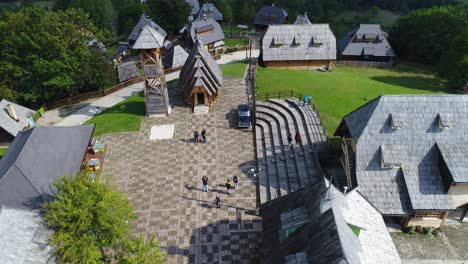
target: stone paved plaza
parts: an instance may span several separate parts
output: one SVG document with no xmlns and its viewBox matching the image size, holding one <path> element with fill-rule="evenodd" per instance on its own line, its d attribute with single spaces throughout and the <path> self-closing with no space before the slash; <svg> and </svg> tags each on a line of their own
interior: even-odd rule
<svg viewBox="0 0 468 264">
<path fill-rule="evenodd" d="M 254 214 L 257 204 L 257 190 L 255 180 L 249 172 L 255 165 L 252 132 L 236 129 L 237 115 L 236 109 L 238 104 L 247 102 L 247 92 L 242 80 L 224 77 L 224 86 L 215 105 L 207 115 L 193 115 L 191 108 L 184 104 L 182 93 L 176 86 L 169 87 L 171 104 L 173 108 L 170 116 L 159 118 L 147 118 L 143 123 L 138 133 L 115 134 L 102 136 L 102 140 L 108 145 L 108 152 L 103 169 L 103 175 L 111 177 L 120 190 L 127 192 L 135 208 L 138 219 L 134 226 L 135 233 L 150 236 L 155 234 L 161 246 L 168 253 L 169 263 L 254 263 L 258 261 L 261 244 L 261 219 Z M 155 141 L 149 141 L 149 131 L 153 125 L 175 124 L 174 139 Z M 207 129 L 208 140 L 207 144 L 194 144 L 192 140 L 193 130 Z M 224 187 L 226 180 L 238 175 L 240 188 L 228 195 Z M 203 174 L 209 177 L 210 193 L 201 192 Z M 213 203 L 216 195 L 220 196 L 223 206 L 218 210 Z"/>
</svg>

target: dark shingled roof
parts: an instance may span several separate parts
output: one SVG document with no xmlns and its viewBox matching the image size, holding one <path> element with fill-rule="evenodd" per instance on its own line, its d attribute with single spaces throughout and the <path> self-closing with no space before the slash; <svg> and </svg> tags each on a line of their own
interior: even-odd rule
<svg viewBox="0 0 468 264">
<path fill-rule="evenodd" d="M 212 43 L 220 41 L 224 41 L 225 37 L 220 24 L 211 18 L 193 21 L 185 27 L 185 31 L 189 32 L 193 43 L 195 43 L 195 38 L 196 34 L 200 34 L 200 38 L 202 43 L 206 45 Z M 211 32 L 202 33 L 206 31 L 210 31 Z"/>
<path fill-rule="evenodd" d="M 71 176 L 76 175 L 79 171 L 89 142 L 93 133 L 95 125 L 88 125 L 86 126 L 62 127 L 38 127 L 19 133 L 10 146 L 6 154 L 0 161 L 0 205 L 18 208 L 35 208 L 43 197 L 47 197 L 53 195 L 52 184 L 60 176 Z"/>
<path fill-rule="evenodd" d="M 217 21 L 221 21 L 223 20 L 223 16 L 216 7 L 213 3 L 204 3 L 200 9 L 199 16 L 198 14 L 197 20 L 202 20 L 206 17 L 207 18 L 211 18 Z"/>
<path fill-rule="evenodd" d="M 167 34 L 164 29 L 163 29 L 157 24 L 147 16 L 143 15 L 140 18 L 139 22 L 136 24 L 128 38 L 131 41 L 136 41 L 138 38 L 144 26 L 148 25 L 149 26 L 155 30 L 161 35 L 166 38 Z"/>
<path fill-rule="evenodd" d="M 266 26 L 274 24 L 283 24 L 285 23 L 288 16 L 288 14 L 283 8 L 272 6 L 263 6 L 257 13 L 253 23 L 256 25 L 262 25 Z"/>
<path fill-rule="evenodd" d="M 138 77 L 139 71 L 139 70 L 136 64 L 138 63 L 135 61 L 128 61 L 130 62 L 123 63 L 117 66 L 119 79 L 119 82 L 122 82 L 131 79 L 135 77 Z"/>
<path fill-rule="evenodd" d="M 394 57 L 395 54 L 392 48 L 387 39 L 387 34 L 383 32 L 380 25 L 376 24 L 360 24 L 360 26 L 352 31 L 348 33 L 342 38 L 338 40 L 337 44 L 339 53 L 345 56 L 355 56 L 368 55 L 378 57 Z M 369 40 L 364 42 L 362 40 L 364 39 Z"/>
<path fill-rule="evenodd" d="M 447 210 L 454 209 L 453 199 L 446 192 L 443 184 L 438 157 L 442 156 L 454 180 L 465 181 L 467 168 L 468 144 L 468 95 L 388 95 L 379 97 L 345 116 L 336 134 L 340 136 L 344 135 L 343 128 L 347 128 L 351 136 L 356 143 L 356 176 L 358 185 L 361 192 L 383 214 L 392 215 L 410 214 L 415 210 Z M 401 168 L 382 168 L 382 156 L 392 164 L 402 164 Z"/>
<path fill-rule="evenodd" d="M 200 9 L 199 2 L 198 0 L 186 0 L 186 2 L 190 5 L 191 9 L 191 14 L 194 15 L 198 14 Z"/>
<path fill-rule="evenodd" d="M 370 263 L 375 264 L 392 263 L 396 264 L 400 263 L 400 259 L 382 218 L 377 210 L 373 207 L 356 191 L 349 193 L 345 196 L 332 186 L 329 189 L 324 181 L 320 181 L 312 185 L 262 205 L 261 209 L 263 233 L 263 263 L 273 264 L 278 263 L 295 263 L 293 259 L 299 259 L 304 263 L 338 264 L 347 263 Z M 359 237 L 355 235 L 349 225 L 353 225 L 362 229 Z M 292 227 L 298 228 L 286 237 L 284 232 Z"/>
</svg>

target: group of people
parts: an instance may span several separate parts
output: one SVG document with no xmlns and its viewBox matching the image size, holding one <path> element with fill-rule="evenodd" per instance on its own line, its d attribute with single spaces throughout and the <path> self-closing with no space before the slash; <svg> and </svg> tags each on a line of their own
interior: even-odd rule
<svg viewBox="0 0 468 264">
<path fill-rule="evenodd" d="M 239 187 L 238 182 L 238 178 L 237 176 L 233 176 L 233 179 L 227 179 L 225 186 L 228 193 L 229 195 L 231 189 L 238 189 Z M 207 192 L 209 191 L 208 182 L 208 178 L 206 175 L 202 177 L 202 182 L 203 186 L 202 188 L 202 192 Z M 221 201 L 219 196 L 216 196 L 215 200 L 215 204 L 217 208 L 220 208 L 221 206 Z"/>
<path fill-rule="evenodd" d="M 301 142 L 301 137 L 298 131 L 296 131 L 295 136 L 294 138 L 295 142 L 296 145 Z M 291 133 L 288 133 L 287 138 L 289 146 L 291 147 L 293 146 L 292 139 L 293 141 Z"/>
<path fill-rule="evenodd" d="M 196 129 L 193 134 L 194 138 L 194 143 L 207 143 L 207 137 L 206 130 L 204 129 L 202 129 L 201 133 Z"/>
</svg>

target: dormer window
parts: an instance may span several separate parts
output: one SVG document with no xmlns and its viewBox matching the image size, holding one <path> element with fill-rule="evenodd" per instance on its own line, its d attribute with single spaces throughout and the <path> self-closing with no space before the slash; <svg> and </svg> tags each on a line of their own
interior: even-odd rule
<svg viewBox="0 0 468 264">
<path fill-rule="evenodd" d="M 407 160 L 407 155 L 406 148 L 402 145 L 381 145 L 380 149 L 381 151 L 381 168 L 401 168 L 403 163 L 403 161 Z"/>
<path fill-rule="evenodd" d="M 295 232 L 306 223 L 308 222 L 308 217 L 307 212 L 304 206 L 293 209 L 289 209 L 289 211 L 285 212 L 280 215 L 281 221 L 282 230 L 280 230 L 280 240 L 284 240 L 285 239 Z"/>
<path fill-rule="evenodd" d="M 438 127 L 442 129 L 447 128 L 453 127 L 454 123 L 452 114 L 446 113 L 438 113 L 437 117 L 438 121 Z"/>
<path fill-rule="evenodd" d="M 312 37 L 309 43 L 309 47 L 320 47 L 324 44 L 322 43 L 316 42 L 313 37 Z"/>
<path fill-rule="evenodd" d="M 389 117 L 390 125 L 391 128 L 394 129 L 399 129 L 403 128 L 407 126 L 407 117 L 405 114 L 399 113 L 391 113 Z"/>
<path fill-rule="evenodd" d="M 300 45 L 301 44 L 296 41 L 296 37 L 294 37 L 292 42 L 290 46 L 291 47 L 299 47 Z"/>
</svg>

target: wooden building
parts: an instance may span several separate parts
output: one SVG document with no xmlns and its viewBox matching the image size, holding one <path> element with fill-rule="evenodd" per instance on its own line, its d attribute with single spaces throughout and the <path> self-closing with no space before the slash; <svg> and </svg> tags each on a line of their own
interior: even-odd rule
<svg viewBox="0 0 468 264">
<path fill-rule="evenodd" d="M 161 36 L 165 38 L 167 35 L 166 31 L 157 24 L 151 19 L 147 16 L 143 14 L 143 15 L 140 16 L 140 21 L 136 24 L 128 38 L 129 42 L 129 45 L 132 46 L 138 38 L 144 27 L 147 26 L 151 27 L 153 29 L 158 32 Z"/>
<path fill-rule="evenodd" d="M 222 14 L 216 7 L 213 3 L 204 3 L 201 7 L 198 15 L 197 20 L 202 20 L 206 18 L 211 18 L 219 22 L 223 20 L 223 16 Z"/>
<path fill-rule="evenodd" d="M 265 31 L 269 25 L 279 25 L 288 23 L 288 13 L 282 8 L 276 7 L 274 3 L 271 6 L 267 5 L 264 6 L 257 12 L 254 20 L 255 30 L 259 32 Z"/>
<path fill-rule="evenodd" d="M 338 180 L 335 184 L 342 182 L 349 189 L 359 188 L 360 192 L 379 210 L 388 221 L 399 221 L 403 226 L 414 225 L 439 227 L 443 225 L 446 218 L 451 211 L 468 207 L 468 135 L 466 131 L 468 127 L 468 95 L 396 95 L 392 96 L 380 96 L 345 116 L 334 134 L 342 138 L 343 161 L 345 165 L 346 179 Z M 345 186 L 336 186 L 341 189 Z"/>
<path fill-rule="evenodd" d="M 209 52 L 213 55 L 222 53 L 224 49 L 224 42 L 225 36 L 219 23 L 212 18 L 205 18 L 198 20 L 193 21 L 186 26 L 183 30 L 183 35 L 185 46 L 190 48 L 194 46 L 195 42 L 196 35 L 199 35 L 200 41 Z"/>
<path fill-rule="evenodd" d="M 293 25 L 270 25 L 262 40 L 261 46 L 260 61 L 263 66 L 275 68 L 297 69 L 310 70 L 321 68 L 328 68 L 334 66 L 336 59 L 336 39 L 328 24 L 297 24 Z"/>
<path fill-rule="evenodd" d="M 387 33 L 383 32 L 379 24 L 359 24 L 361 25 L 348 33 L 337 42 L 338 50 L 338 59 L 344 61 L 361 61 L 376 62 L 391 63 L 396 55 L 395 54 L 387 38 Z"/>
<path fill-rule="evenodd" d="M 144 80 L 145 89 L 144 90 L 145 97 L 146 115 L 149 116 L 162 116 L 170 114 L 170 109 L 169 100 L 166 81 L 161 59 L 161 49 L 164 44 L 164 36 L 150 26 L 146 25 L 141 32 L 132 49 L 136 49 L 140 50 L 140 62 L 143 69 L 145 79 Z"/>
<path fill-rule="evenodd" d="M 0 102 L 0 146 L 6 146 L 10 144 L 14 139 L 19 132 L 23 131 L 23 129 L 29 125 L 28 119 L 33 116 L 34 112 L 33 110 L 27 108 L 9 101 L 3 98 Z"/>
<path fill-rule="evenodd" d="M 195 43 L 180 73 L 179 85 L 184 91 L 184 98 L 187 103 L 194 107 L 194 113 L 205 113 L 208 111 L 208 107 L 212 106 L 216 99 L 223 84 L 222 81 L 222 73 L 219 67 L 210 54 L 203 46 L 197 34 Z"/>
</svg>

